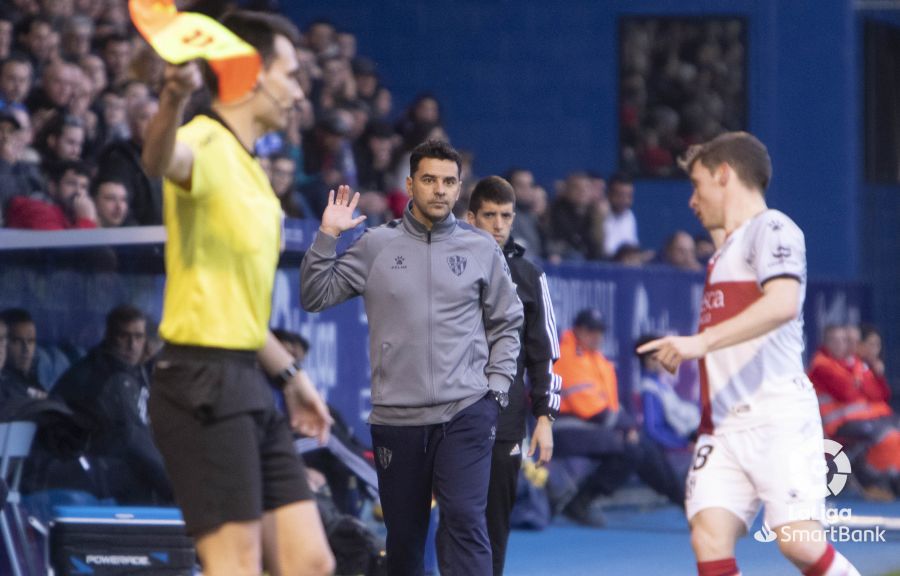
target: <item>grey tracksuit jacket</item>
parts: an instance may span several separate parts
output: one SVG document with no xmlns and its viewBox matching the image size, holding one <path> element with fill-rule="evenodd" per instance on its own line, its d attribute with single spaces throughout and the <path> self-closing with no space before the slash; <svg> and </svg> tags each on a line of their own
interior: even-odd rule
<svg viewBox="0 0 900 576">
<path fill-rule="evenodd" d="M 370 330 L 371 394 L 373 407 L 369 421 L 374 424 L 399 425 L 424 425 L 449 421 L 455 414 L 484 396 L 489 389 L 507 392 L 515 375 L 523 310 L 503 255 L 491 236 L 457 220 L 452 214 L 428 230 L 413 217 L 408 206 L 403 218 L 366 231 L 342 256 L 336 257 L 336 238 L 320 232 L 306 253 L 301 268 L 301 302 L 306 311 L 317 312 L 358 295 L 363 295 Z"/>
</svg>

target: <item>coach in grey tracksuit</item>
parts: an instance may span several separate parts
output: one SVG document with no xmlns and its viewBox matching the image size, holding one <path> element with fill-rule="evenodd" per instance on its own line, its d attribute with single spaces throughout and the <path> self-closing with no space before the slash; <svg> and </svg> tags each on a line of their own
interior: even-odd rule
<svg viewBox="0 0 900 576">
<path fill-rule="evenodd" d="M 304 309 L 318 311 L 360 294 L 364 297 L 369 324 L 372 397 L 371 428 L 387 535 L 388 572 L 393 575 L 422 575 L 424 551 L 432 493 L 436 497 L 441 512 L 442 548 L 437 552 L 442 576 L 492 574 L 491 555 L 484 518 L 492 448 L 499 411 L 515 374 L 523 312 L 502 253 L 493 238 L 456 219 L 450 211 L 459 194 L 459 156 L 448 144 L 431 140 L 413 150 L 407 187 L 411 200 L 402 219 L 367 231 L 341 256 L 335 256 L 336 236 L 363 220 L 352 216 L 359 195 L 350 198 L 349 187 L 341 187 L 324 212 L 320 231 L 303 260 L 301 292 Z"/>
</svg>

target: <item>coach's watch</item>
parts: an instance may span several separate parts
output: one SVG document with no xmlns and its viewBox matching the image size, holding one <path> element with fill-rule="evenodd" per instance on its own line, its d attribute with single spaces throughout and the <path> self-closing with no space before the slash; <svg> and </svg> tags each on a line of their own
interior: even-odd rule
<svg viewBox="0 0 900 576">
<path fill-rule="evenodd" d="M 491 394 L 494 399 L 499 405 L 501 409 L 507 409 L 509 402 L 509 396 L 508 392 L 503 392 L 495 390 L 491 390 Z"/>
</svg>

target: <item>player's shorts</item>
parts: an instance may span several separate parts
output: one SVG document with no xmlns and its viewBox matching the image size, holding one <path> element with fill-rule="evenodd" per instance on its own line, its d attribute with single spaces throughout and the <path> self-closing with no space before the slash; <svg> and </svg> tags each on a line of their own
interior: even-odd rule
<svg viewBox="0 0 900 576">
<path fill-rule="evenodd" d="M 196 537 L 225 523 L 258 520 L 264 512 L 313 497 L 306 480 L 305 468 L 293 445 L 293 439 L 286 417 L 275 409 L 273 394 L 256 362 L 256 353 L 171 345 L 167 344 L 157 361 L 152 382 L 149 410 L 154 439 L 163 457 L 176 500 L 183 514 L 188 533 Z"/>
<path fill-rule="evenodd" d="M 759 511 L 760 505 L 765 504 L 765 522 L 771 528 L 802 520 L 823 520 L 825 496 L 829 493 L 826 484 L 827 466 L 825 459 L 823 434 L 820 417 L 816 414 L 803 419 L 783 422 L 737 431 L 700 436 L 696 444 L 692 466 L 687 477 L 686 496 L 686 513 L 689 520 L 700 511 L 709 508 L 724 508 L 739 517 L 749 529 Z"/>
</svg>

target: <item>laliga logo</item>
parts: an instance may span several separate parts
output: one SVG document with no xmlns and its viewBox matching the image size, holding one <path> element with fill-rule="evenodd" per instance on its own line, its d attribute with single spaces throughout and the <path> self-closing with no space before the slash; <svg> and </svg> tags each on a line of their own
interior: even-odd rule
<svg viewBox="0 0 900 576">
<path fill-rule="evenodd" d="M 835 471 L 831 474 L 830 467 L 826 466 L 826 474 L 831 476 L 821 497 L 836 496 L 844 489 L 851 473 L 851 464 L 849 458 L 843 451 L 843 446 L 834 440 L 824 439 L 825 454 L 831 456 Z M 762 543 L 772 542 L 777 538 L 777 534 L 764 522 L 762 527 L 752 535 L 755 540 Z M 815 473 L 818 477 L 821 471 L 817 463 Z"/>
<path fill-rule="evenodd" d="M 827 484 L 827 488 L 822 495 L 824 497 L 830 496 L 835 496 L 843 490 L 851 473 L 851 464 L 847 455 L 842 451 L 843 446 L 834 440 L 824 439 L 825 453 L 831 455 L 835 470 Z"/>
</svg>

